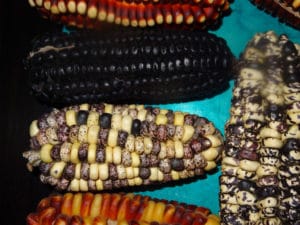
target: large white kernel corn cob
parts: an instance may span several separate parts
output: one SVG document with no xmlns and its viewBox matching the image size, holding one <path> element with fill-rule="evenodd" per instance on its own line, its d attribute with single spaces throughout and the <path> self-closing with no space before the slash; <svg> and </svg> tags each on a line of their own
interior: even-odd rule
<svg viewBox="0 0 300 225">
<path fill-rule="evenodd" d="M 263 225 L 300 224 L 300 134 L 299 130 L 300 118 L 300 76 L 299 71 L 300 65 L 299 46 L 288 39 L 286 35 L 277 36 L 273 31 L 256 34 L 248 44 L 241 57 L 239 73 L 235 81 L 230 118 L 227 123 L 225 131 L 226 139 L 222 163 L 222 175 L 220 179 L 220 188 L 221 224 L 256 225 Z"/>
</svg>

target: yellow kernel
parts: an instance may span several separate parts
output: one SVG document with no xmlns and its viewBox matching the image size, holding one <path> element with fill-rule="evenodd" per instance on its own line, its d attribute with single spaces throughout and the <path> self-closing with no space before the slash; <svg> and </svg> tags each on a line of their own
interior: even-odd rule
<svg viewBox="0 0 300 225">
<path fill-rule="evenodd" d="M 112 163 L 113 161 L 113 148 L 109 146 L 107 146 L 105 150 L 105 157 L 106 163 Z"/>
<path fill-rule="evenodd" d="M 110 129 L 109 131 L 107 144 L 112 147 L 118 146 L 117 145 L 118 131 L 114 129 Z"/>
<path fill-rule="evenodd" d="M 76 125 L 76 112 L 73 110 L 67 110 L 66 113 L 66 124 L 69 126 Z"/>
<path fill-rule="evenodd" d="M 87 142 L 91 144 L 96 144 L 98 139 L 98 136 L 100 128 L 98 125 L 93 125 L 89 127 L 88 130 L 87 138 Z"/>
<path fill-rule="evenodd" d="M 217 167 L 215 166 L 217 166 L 215 161 L 207 161 L 207 164 L 205 168 L 204 169 L 205 171 L 209 171 L 215 168 Z"/>
<path fill-rule="evenodd" d="M 128 134 L 129 133 L 131 132 L 132 122 L 132 117 L 128 115 L 124 116 L 123 115 L 121 128 L 124 132 L 125 130 Z"/>
<path fill-rule="evenodd" d="M 175 112 L 174 115 L 174 125 L 177 126 L 183 126 L 184 122 L 184 114 L 181 112 Z"/>
<path fill-rule="evenodd" d="M 88 191 L 88 182 L 86 180 L 82 179 L 80 179 L 79 185 L 80 191 Z"/>
<path fill-rule="evenodd" d="M 134 178 L 134 172 L 132 167 L 127 167 L 125 168 L 126 172 L 125 170 L 126 174 L 126 178 L 128 179 L 130 179 Z"/>
<path fill-rule="evenodd" d="M 100 194 L 96 194 L 95 193 L 94 198 L 91 204 L 90 211 L 90 215 L 91 217 L 95 217 L 98 216 L 101 209 L 102 203 L 102 195 Z M 96 181 L 96 184 L 97 190 L 101 190 L 102 189 L 98 189 L 97 182 L 99 181 Z M 98 180 L 101 182 L 103 181 Z"/>
<path fill-rule="evenodd" d="M 153 145 L 152 141 L 150 137 L 144 137 L 144 153 L 146 154 L 150 154 L 152 151 Z"/>
<path fill-rule="evenodd" d="M 112 114 L 113 109 L 113 105 L 109 104 L 105 104 L 104 112 L 107 113 Z"/>
<path fill-rule="evenodd" d="M 108 164 L 104 163 L 100 164 L 99 165 L 99 177 L 103 182 L 103 180 L 107 180 L 109 176 L 109 173 Z"/>
<path fill-rule="evenodd" d="M 150 175 L 149 180 L 152 181 L 157 181 L 158 179 L 158 168 L 156 167 L 151 167 L 150 170 Z"/>
<path fill-rule="evenodd" d="M 137 119 L 141 120 L 139 121 L 144 121 L 146 119 L 147 111 L 144 109 L 139 109 L 141 110 L 137 109 L 140 110 L 138 112 Z"/>
<path fill-rule="evenodd" d="M 61 177 L 66 164 L 65 162 L 61 161 L 59 162 L 55 162 L 53 166 L 51 167 L 50 171 L 50 175 L 55 178 L 59 178 Z"/>
<path fill-rule="evenodd" d="M 99 177 L 99 171 L 98 164 L 96 163 L 92 163 L 91 165 L 90 163 L 89 174 L 89 178 L 93 180 L 97 180 Z"/>
<path fill-rule="evenodd" d="M 88 155 L 87 157 L 88 163 L 92 163 L 96 162 L 96 155 L 97 145 L 95 144 L 89 144 L 88 149 Z"/>
<path fill-rule="evenodd" d="M 80 213 L 82 202 L 82 195 L 81 193 L 77 193 L 75 194 L 74 195 L 72 205 L 72 215 L 80 215 Z"/>
<path fill-rule="evenodd" d="M 132 163 L 132 167 L 138 167 L 140 164 L 140 160 L 139 156 L 136 152 L 132 152 L 131 155 Z"/>
<path fill-rule="evenodd" d="M 183 146 L 182 142 L 178 141 L 174 141 L 175 155 L 176 158 L 183 158 L 184 154 Z"/>
<path fill-rule="evenodd" d="M 171 170 L 171 174 L 172 180 L 178 180 L 180 177 L 178 172 L 174 170 Z"/>
<path fill-rule="evenodd" d="M 30 130 L 29 134 L 30 132 L 30 137 L 32 137 L 36 136 L 39 132 L 38 124 L 37 122 L 39 121 L 35 120 L 30 124 L 30 129 L 28 130 Z"/>
<path fill-rule="evenodd" d="M 42 161 L 46 163 L 48 163 L 52 162 L 51 151 L 53 146 L 50 144 L 46 144 L 42 146 L 40 152 L 40 156 Z"/>
<path fill-rule="evenodd" d="M 156 118 L 156 121 L 155 121 L 157 125 L 163 125 L 167 124 L 167 117 L 166 116 L 162 114 L 158 114 Z"/>
<path fill-rule="evenodd" d="M 80 161 L 78 157 L 78 150 L 80 146 L 80 143 L 78 142 L 76 142 L 72 144 L 70 159 L 71 162 L 77 164 L 75 163 L 79 163 Z"/>
<path fill-rule="evenodd" d="M 118 146 L 116 147 L 114 147 L 113 150 L 113 154 L 112 158 L 113 158 L 112 160 L 114 164 L 118 165 L 121 164 L 121 156 L 122 152 L 120 147 Z"/>
<path fill-rule="evenodd" d="M 99 113 L 95 112 L 96 111 L 91 111 L 88 116 L 87 121 L 87 126 L 89 127 L 94 125 L 98 125 L 99 123 Z"/>
<path fill-rule="evenodd" d="M 121 130 L 122 128 L 122 115 L 120 114 L 113 114 L 111 120 L 111 127 L 112 129 Z"/>
<path fill-rule="evenodd" d="M 78 133 L 78 141 L 82 143 L 86 143 L 87 142 L 88 134 L 88 127 L 85 125 L 80 125 Z"/>
<path fill-rule="evenodd" d="M 75 169 L 75 173 L 74 177 L 79 180 L 81 177 L 81 163 L 77 163 L 79 164 L 76 164 Z"/>
<path fill-rule="evenodd" d="M 194 134 L 195 129 L 194 128 L 193 126 L 189 125 L 184 125 L 183 128 L 183 133 L 182 142 L 185 143 L 191 139 Z"/>
<path fill-rule="evenodd" d="M 79 180 L 77 179 L 73 179 L 70 183 L 69 190 L 70 188 L 70 191 L 78 192 L 79 190 Z"/>
<path fill-rule="evenodd" d="M 104 189 L 103 182 L 102 180 L 96 180 L 96 189 L 99 190 L 103 190 Z"/>
</svg>

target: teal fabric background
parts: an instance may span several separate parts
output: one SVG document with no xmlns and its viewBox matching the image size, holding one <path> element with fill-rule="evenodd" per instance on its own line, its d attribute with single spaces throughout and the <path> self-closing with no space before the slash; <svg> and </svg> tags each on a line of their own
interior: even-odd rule
<svg viewBox="0 0 300 225">
<path fill-rule="evenodd" d="M 226 40 L 228 45 L 236 57 L 243 51 L 248 41 L 258 32 L 264 32 L 269 30 L 273 30 L 278 34 L 286 33 L 291 40 L 300 43 L 300 31 L 278 21 L 278 19 L 260 10 L 248 0 L 235 0 L 231 5 L 232 10 L 231 14 L 222 19 L 223 23 L 219 29 L 211 32 L 216 34 Z M 220 166 L 214 174 L 208 174 L 206 178 L 194 180 L 188 183 L 183 181 L 180 185 L 165 186 L 161 188 L 157 187 L 150 191 L 141 191 L 140 194 L 160 198 L 204 206 L 210 208 L 213 213 L 219 213 L 219 205 L 218 201 L 219 187 L 218 179 L 220 175 Z M 215 126 L 224 134 L 224 126 L 229 116 L 231 94 L 233 83 L 231 80 L 230 89 L 212 98 L 199 101 L 195 101 L 176 104 L 169 104 L 159 105 L 161 108 L 179 110 L 203 116 L 214 122 Z"/>
</svg>

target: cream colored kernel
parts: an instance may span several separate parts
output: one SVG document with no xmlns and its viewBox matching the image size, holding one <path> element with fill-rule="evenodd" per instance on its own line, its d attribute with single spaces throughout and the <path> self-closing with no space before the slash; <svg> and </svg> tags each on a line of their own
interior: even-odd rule
<svg viewBox="0 0 300 225">
<path fill-rule="evenodd" d="M 46 163 L 49 163 L 53 161 L 51 155 L 52 147 L 54 147 L 50 144 L 46 144 L 42 146 L 40 152 L 40 156 L 42 161 Z"/>
</svg>

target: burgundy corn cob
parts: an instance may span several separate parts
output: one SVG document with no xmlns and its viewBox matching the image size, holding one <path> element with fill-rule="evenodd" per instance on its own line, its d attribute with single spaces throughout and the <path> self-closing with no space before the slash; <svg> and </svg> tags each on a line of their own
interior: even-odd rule
<svg viewBox="0 0 300 225">
<path fill-rule="evenodd" d="M 271 15 L 280 19 L 280 21 L 284 22 L 298 29 L 300 28 L 300 1 L 298 0 L 251 0 L 252 3 L 256 5 L 261 9 L 262 9 L 271 14 Z"/>
<path fill-rule="evenodd" d="M 201 175 L 216 168 L 220 158 L 223 147 L 223 141 L 220 132 L 207 119 L 195 115 L 139 105 L 84 104 L 60 109 L 55 109 L 32 122 L 30 129 L 31 143 L 30 150 L 22 154 L 28 161 L 28 168 L 38 167 L 41 181 L 51 185 L 60 190 L 81 191 L 117 189 L 123 187 L 158 184 Z"/>
<path fill-rule="evenodd" d="M 147 196 L 120 193 L 118 194 L 110 194 L 106 193 L 100 194 L 84 193 L 86 194 L 79 193 L 77 194 L 67 193 L 63 195 L 56 194 L 45 198 L 40 201 L 35 212 L 31 213 L 27 216 L 27 225 L 103 225 L 115 224 L 118 225 L 173 225 L 177 224 L 186 225 L 220 225 L 218 217 L 212 214 L 208 208 L 165 200 L 153 199 Z"/>
<path fill-rule="evenodd" d="M 203 29 L 215 25 L 219 22 L 225 11 L 229 9 L 229 0 L 206 0 L 171 1 L 157 0 L 149 1 L 145 1 L 139 0 L 135 1 L 127 0 L 69 0 L 29 0 L 29 4 L 37 9 L 42 15 L 42 16 L 69 26 L 73 26 L 91 28 L 98 28 L 102 26 L 103 22 L 121 24 L 124 26 L 143 27 L 163 24 L 168 25 L 184 25 L 188 26 L 193 25 Z"/>
<path fill-rule="evenodd" d="M 299 45 L 294 43 L 285 35 L 278 36 L 272 31 L 264 33 L 258 33 L 248 44 L 240 60 L 240 70 L 235 82 L 232 101 L 231 115 L 226 125 L 225 132 L 226 140 L 222 163 L 222 174 L 220 178 L 221 190 L 220 196 L 221 224 L 228 225 L 275 224 L 300 224 L 300 131 L 299 127 L 300 121 L 300 78 L 299 74 L 300 62 Z"/>
<path fill-rule="evenodd" d="M 143 30 L 119 29 L 112 32 L 98 32 L 82 30 L 68 34 L 64 32 L 47 34 L 35 39 L 31 50 L 26 60 L 26 66 L 29 73 L 29 83 L 34 95 L 42 102 L 57 106 L 75 104 L 99 102 L 103 101 L 113 103 L 157 103 L 176 102 L 199 99 L 210 97 L 226 89 L 229 85 L 230 73 L 234 58 L 224 39 L 204 31 L 183 31 L 151 29 Z"/>
</svg>

